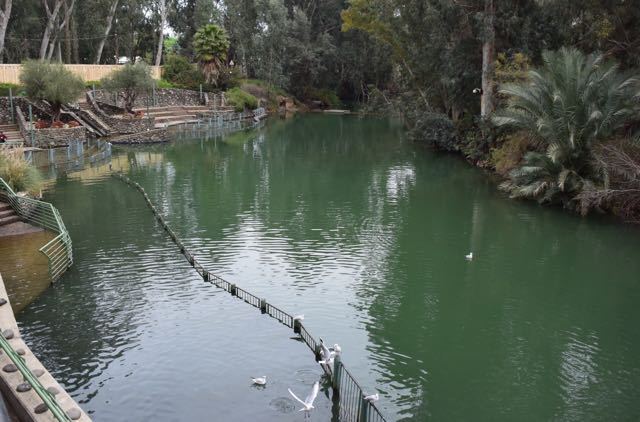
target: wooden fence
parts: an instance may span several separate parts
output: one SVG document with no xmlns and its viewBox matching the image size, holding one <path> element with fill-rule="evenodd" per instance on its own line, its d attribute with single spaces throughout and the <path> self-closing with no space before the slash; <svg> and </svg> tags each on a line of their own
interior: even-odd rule
<svg viewBox="0 0 640 422">
<path fill-rule="evenodd" d="M 65 64 L 64 66 L 75 74 L 79 76 L 85 81 L 93 81 L 100 80 L 114 70 L 120 69 L 122 65 L 91 65 Z M 21 64 L 0 64 L 0 83 L 6 83 L 19 84 L 19 77 L 21 70 Z M 161 67 L 157 66 L 150 66 L 151 70 L 151 74 L 154 79 L 161 79 Z"/>
</svg>

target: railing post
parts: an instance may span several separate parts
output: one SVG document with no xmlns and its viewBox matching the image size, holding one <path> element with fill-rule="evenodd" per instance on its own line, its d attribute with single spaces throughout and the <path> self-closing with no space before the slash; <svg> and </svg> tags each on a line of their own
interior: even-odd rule
<svg viewBox="0 0 640 422">
<path fill-rule="evenodd" d="M 340 355 L 339 353 L 334 356 L 334 360 L 332 386 L 334 394 L 338 395 L 339 394 L 341 374 L 341 362 Z"/>
<path fill-rule="evenodd" d="M 267 304 L 266 299 L 262 298 L 261 300 L 260 298 L 260 309 L 262 314 L 265 314 L 267 311 Z"/>
<path fill-rule="evenodd" d="M 230 284 L 230 293 L 232 296 L 236 296 L 237 291 L 236 286 L 235 284 Z"/>
<path fill-rule="evenodd" d="M 202 104 L 203 98 L 203 87 L 201 83 L 199 86 L 199 93 L 200 101 Z"/>
<path fill-rule="evenodd" d="M 368 401 L 364 399 L 364 396 L 361 397 L 360 409 L 359 422 L 367 422 L 368 418 L 368 413 L 370 405 Z"/>
<path fill-rule="evenodd" d="M 30 131 L 31 145 L 32 147 L 36 146 L 34 144 L 34 132 L 33 117 L 33 113 L 32 106 L 30 103 L 28 107 L 29 113 Z"/>
<path fill-rule="evenodd" d="M 314 355 L 315 353 L 316 362 L 322 360 L 321 352 L 321 348 L 320 344 L 316 344 L 315 346 Z"/>
<path fill-rule="evenodd" d="M 9 91 L 9 99 L 10 105 L 11 123 L 13 124 L 15 119 L 14 118 L 14 111 L 13 98 L 12 89 L 10 86 Z"/>
<path fill-rule="evenodd" d="M 300 319 L 294 319 L 293 324 L 293 329 L 294 333 L 299 334 L 300 334 L 301 330 L 301 323 Z"/>
<path fill-rule="evenodd" d="M 156 93 L 156 83 L 154 80 L 152 87 L 152 91 L 153 105 L 154 107 L 157 106 Z"/>
</svg>

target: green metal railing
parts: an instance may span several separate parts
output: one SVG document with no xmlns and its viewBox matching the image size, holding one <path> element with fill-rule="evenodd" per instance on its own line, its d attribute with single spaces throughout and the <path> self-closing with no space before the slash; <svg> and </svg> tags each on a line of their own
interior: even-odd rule
<svg viewBox="0 0 640 422">
<path fill-rule="evenodd" d="M 256 296 L 234 284 L 225 280 L 204 268 L 196 259 L 174 232 L 140 185 L 121 174 L 112 175 L 138 190 L 142 195 L 158 222 L 169 235 L 186 259 L 204 281 L 228 292 L 233 296 L 258 309 L 263 313 L 273 318 L 294 331 L 319 359 L 321 345 L 314 338 L 303 325 L 301 321 L 284 311 L 268 303 L 266 299 Z M 331 378 L 331 384 L 334 394 L 333 399 L 337 405 L 340 422 L 387 422 L 375 404 L 364 399 L 365 395 L 364 391 L 351 374 L 345 367 L 338 354 L 334 357 L 333 367 L 326 365 L 321 365 L 323 370 Z"/>
<path fill-rule="evenodd" d="M 24 360 L 12 347 L 4 336 L 0 332 L 0 347 L 18 369 L 26 382 L 28 382 L 57 420 L 63 422 L 69 422 L 72 420 L 64 411 L 53 395 L 42 385 L 38 379 L 27 366 Z"/>
<path fill-rule="evenodd" d="M 0 196 L 9 203 L 18 216 L 23 220 L 29 223 L 57 233 L 58 235 L 38 250 L 48 258 L 49 273 L 53 283 L 66 271 L 66 269 L 73 264 L 72 243 L 69 234 L 57 209 L 51 204 L 46 202 L 18 196 L 4 180 L 0 177 Z"/>
</svg>

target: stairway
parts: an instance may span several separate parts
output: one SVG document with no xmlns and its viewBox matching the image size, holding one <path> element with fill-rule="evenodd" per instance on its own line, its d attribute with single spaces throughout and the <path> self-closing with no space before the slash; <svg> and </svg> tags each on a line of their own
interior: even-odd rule
<svg viewBox="0 0 640 422">
<path fill-rule="evenodd" d="M 12 223 L 20 221 L 20 219 L 13 209 L 9 204 L 0 201 L 0 226 L 4 226 Z"/>
<path fill-rule="evenodd" d="M 0 148 L 15 147 L 24 147 L 24 140 L 18 126 L 15 124 L 1 124 L 0 129 L 7 137 L 7 141 L 0 144 Z"/>
<path fill-rule="evenodd" d="M 153 117 L 155 120 L 155 128 L 165 128 L 171 126 L 179 125 L 185 123 L 193 123 L 198 122 L 197 113 L 203 113 L 214 112 L 211 108 L 204 106 L 167 106 L 163 107 L 159 106 L 157 107 L 142 108 L 144 107 L 134 109 L 134 111 L 138 111 L 144 113 L 144 117 Z"/>
</svg>

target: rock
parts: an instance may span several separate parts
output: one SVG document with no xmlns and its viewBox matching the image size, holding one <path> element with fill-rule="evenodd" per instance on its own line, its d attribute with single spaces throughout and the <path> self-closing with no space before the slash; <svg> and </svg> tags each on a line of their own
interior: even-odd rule
<svg viewBox="0 0 640 422">
<path fill-rule="evenodd" d="M 66 411 L 67 417 L 68 415 L 70 419 L 75 420 L 79 419 L 82 415 L 81 411 L 77 408 L 72 408 Z"/>
<path fill-rule="evenodd" d="M 48 392 L 55 396 L 56 395 L 60 392 L 59 391 L 56 387 L 52 386 L 51 386 L 47 388 L 47 390 Z"/>
<path fill-rule="evenodd" d="M 41 414 L 46 412 L 47 410 L 48 412 L 48 407 L 45 403 L 41 403 L 34 408 L 34 412 L 37 414 Z"/>
<path fill-rule="evenodd" d="M 26 392 L 32 389 L 31 385 L 29 383 L 25 382 L 20 384 L 19 384 L 16 389 L 17 392 Z"/>
<path fill-rule="evenodd" d="M 17 348 L 19 349 L 16 349 L 16 353 L 17 353 L 22 356 L 24 356 L 26 353 L 25 349 L 21 348 Z"/>
<path fill-rule="evenodd" d="M 5 305 L 7 302 L 7 300 L 3 298 L 0 298 L 0 306 Z"/>
<path fill-rule="evenodd" d="M 39 377 L 43 375 L 44 374 L 44 370 L 40 369 L 34 369 L 30 371 L 32 372 L 34 376 Z"/>
<path fill-rule="evenodd" d="M 18 369 L 15 364 L 11 363 L 6 365 L 1 369 L 5 372 L 10 373 L 16 372 Z"/>
<path fill-rule="evenodd" d="M 2 335 L 8 340 L 13 338 L 14 337 L 14 333 L 13 330 L 9 329 L 2 331 Z"/>
</svg>

